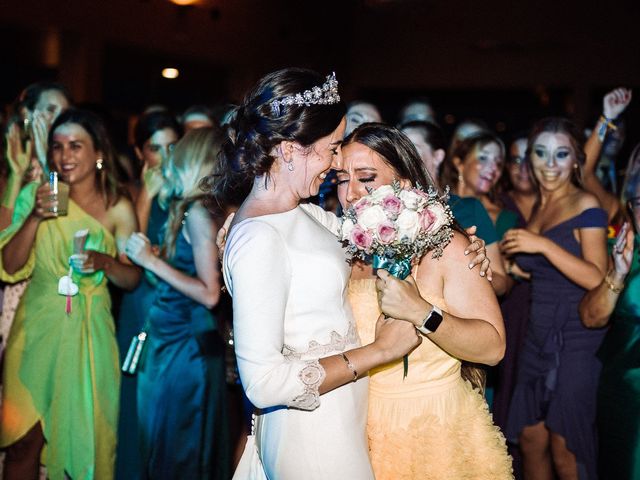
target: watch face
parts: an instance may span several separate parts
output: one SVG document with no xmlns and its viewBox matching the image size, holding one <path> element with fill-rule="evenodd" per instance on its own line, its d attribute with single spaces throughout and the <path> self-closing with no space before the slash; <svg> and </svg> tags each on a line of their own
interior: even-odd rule
<svg viewBox="0 0 640 480">
<path fill-rule="evenodd" d="M 423 327 L 431 332 L 435 332 L 439 326 L 443 319 L 442 315 L 438 309 L 434 308 L 431 312 Z"/>
</svg>

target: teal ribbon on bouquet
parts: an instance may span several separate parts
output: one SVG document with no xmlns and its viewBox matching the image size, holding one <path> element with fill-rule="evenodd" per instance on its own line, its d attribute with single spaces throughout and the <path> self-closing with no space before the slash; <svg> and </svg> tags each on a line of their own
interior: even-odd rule
<svg viewBox="0 0 640 480">
<path fill-rule="evenodd" d="M 402 280 L 409 276 L 411 272 L 411 258 L 405 258 L 401 259 L 395 258 L 391 258 L 374 254 L 372 262 L 373 269 L 383 269 L 388 271 L 393 276 Z M 408 354 L 403 357 L 403 379 L 407 377 L 408 371 Z"/>
</svg>

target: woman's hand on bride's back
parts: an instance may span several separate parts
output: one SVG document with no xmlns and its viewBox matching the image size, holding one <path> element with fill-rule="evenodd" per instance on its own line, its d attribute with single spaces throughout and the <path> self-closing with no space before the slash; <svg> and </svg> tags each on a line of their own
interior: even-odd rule
<svg viewBox="0 0 640 480">
<path fill-rule="evenodd" d="M 422 341 L 422 337 L 411 322 L 385 317 L 382 313 L 378 319 L 376 325 L 376 335 L 374 344 L 378 347 L 386 360 L 385 363 L 398 359 L 415 349 Z"/>
<path fill-rule="evenodd" d="M 224 249 L 225 249 L 227 236 L 231 223 L 235 215 L 235 212 L 231 212 L 227 217 L 223 225 L 219 230 L 216 236 L 216 245 L 218 249 L 218 257 L 221 263 L 223 261 Z"/>
</svg>

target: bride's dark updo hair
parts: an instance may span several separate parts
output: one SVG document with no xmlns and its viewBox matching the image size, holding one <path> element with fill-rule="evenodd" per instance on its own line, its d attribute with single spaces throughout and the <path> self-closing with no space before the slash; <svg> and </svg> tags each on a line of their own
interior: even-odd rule
<svg viewBox="0 0 640 480">
<path fill-rule="evenodd" d="M 232 118 L 227 127 L 227 138 L 222 147 L 217 171 L 205 180 L 204 188 L 210 191 L 218 202 L 236 204 L 242 201 L 251 188 L 254 178 L 268 174 L 275 160 L 271 153 L 274 147 L 283 141 L 294 141 L 303 146 L 309 146 L 319 139 L 332 133 L 338 126 L 345 113 L 345 105 L 341 102 L 333 104 L 281 106 L 274 110 L 271 105 L 274 100 L 304 92 L 315 87 L 322 87 L 327 78 L 311 70 L 299 68 L 288 68 L 267 74 L 247 93 L 243 101 L 232 114 Z"/>
</svg>

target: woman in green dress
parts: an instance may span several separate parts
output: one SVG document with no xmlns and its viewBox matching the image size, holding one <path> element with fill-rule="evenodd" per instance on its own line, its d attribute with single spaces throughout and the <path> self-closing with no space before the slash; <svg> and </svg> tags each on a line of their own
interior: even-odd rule
<svg viewBox="0 0 640 480">
<path fill-rule="evenodd" d="M 0 446 L 7 447 L 4 474 L 5 479 L 37 479 L 39 461 L 44 464 L 51 479 L 73 479 L 112 478 L 115 453 L 119 379 L 119 363 L 107 280 L 125 289 L 134 288 L 141 274 L 122 254 L 125 240 L 137 227 L 132 204 L 121 195 L 113 174 L 115 154 L 103 123 L 92 113 L 79 110 L 67 110 L 54 122 L 49 138 L 49 164 L 70 187 L 67 215 L 56 213 L 64 207 L 58 195 L 52 195 L 49 185 L 32 184 L 22 192 L 16 203 L 12 225 L 0 234 L 1 261 L 0 273 L 3 279 L 12 282 L 31 276 L 31 281 L 19 305 L 8 341 L 3 372 L 3 397 L 0 421 Z M 86 243 L 76 241 L 76 233 L 87 229 Z"/>
<path fill-rule="evenodd" d="M 609 325 L 609 330 L 599 351 L 602 368 L 598 393 L 597 413 L 599 441 L 599 474 L 601 479 L 640 479 L 640 248 L 640 147 L 636 147 L 627 170 L 626 185 L 623 193 L 635 227 L 635 234 L 627 222 L 611 247 L 612 253 L 609 272 L 601 284 L 586 295 L 580 305 L 580 312 L 583 323 L 588 327 L 599 328 Z"/>
</svg>

